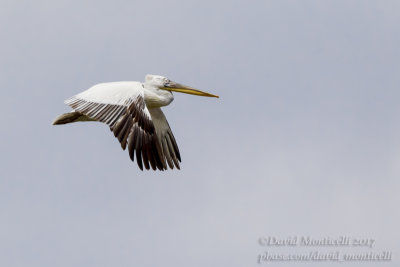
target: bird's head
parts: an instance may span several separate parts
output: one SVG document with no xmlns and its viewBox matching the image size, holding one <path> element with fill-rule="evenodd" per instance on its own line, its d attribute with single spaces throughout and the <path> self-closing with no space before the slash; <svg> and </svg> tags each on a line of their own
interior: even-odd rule
<svg viewBox="0 0 400 267">
<path fill-rule="evenodd" d="M 170 80 L 168 78 L 161 76 L 148 74 L 145 78 L 145 84 L 151 87 L 155 87 L 164 90 L 177 92 L 191 94 L 200 96 L 211 97 L 215 97 L 219 98 L 219 96 L 204 92 L 186 85 L 180 84 Z"/>
</svg>

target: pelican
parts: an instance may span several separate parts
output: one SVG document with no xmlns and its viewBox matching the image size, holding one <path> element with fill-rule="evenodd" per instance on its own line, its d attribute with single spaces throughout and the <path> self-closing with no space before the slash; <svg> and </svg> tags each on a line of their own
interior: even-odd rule
<svg viewBox="0 0 400 267">
<path fill-rule="evenodd" d="M 170 169 L 176 168 L 180 169 L 181 158 L 176 141 L 161 107 L 169 105 L 174 99 L 172 92 L 178 92 L 207 97 L 218 97 L 218 96 L 184 85 L 174 82 L 163 76 L 147 74 L 144 83 L 132 81 L 100 83 L 66 100 L 65 104 L 69 105 L 73 110 L 56 118 L 52 125 L 57 125 L 83 121 L 96 121 L 106 123 L 120 143 L 123 150 L 128 149 L 130 158 L 133 162 L 136 154 L 136 162 L 142 171 L 144 166 L 147 170 L 151 169 L 167 170 L 167 164 Z"/>
</svg>

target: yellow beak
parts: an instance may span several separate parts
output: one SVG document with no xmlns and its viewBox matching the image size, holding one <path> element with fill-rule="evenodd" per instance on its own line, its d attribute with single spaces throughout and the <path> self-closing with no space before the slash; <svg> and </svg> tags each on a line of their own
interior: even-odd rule
<svg viewBox="0 0 400 267">
<path fill-rule="evenodd" d="M 205 92 L 198 90 L 189 86 L 184 85 L 174 82 L 171 81 L 167 83 L 160 89 L 177 92 L 195 95 L 207 97 L 214 97 L 219 98 L 219 96 L 215 95 Z"/>
</svg>

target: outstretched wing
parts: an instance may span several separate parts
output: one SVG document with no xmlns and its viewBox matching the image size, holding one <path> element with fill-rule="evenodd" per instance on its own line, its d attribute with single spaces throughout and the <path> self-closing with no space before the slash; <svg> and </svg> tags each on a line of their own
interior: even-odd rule
<svg viewBox="0 0 400 267">
<path fill-rule="evenodd" d="M 65 101 L 70 107 L 92 119 L 108 124 L 111 130 L 119 141 L 124 151 L 128 145 L 129 155 L 133 162 L 135 153 L 139 168 L 143 170 L 143 164 L 146 169 L 150 169 L 150 165 L 153 170 L 157 168 L 161 170 L 167 169 L 165 158 L 169 164 L 172 155 L 164 153 L 165 149 L 163 149 L 149 111 L 145 104 L 144 97 L 144 89 L 141 83 L 135 82 L 115 82 L 111 83 L 105 83 L 96 85 L 89 89 Z M 171 169 L 175 165 L 168 164 Z M 174 162 L 178 169 L 180 165 Z"/>
<path fill-rule="evenodd" d="M 162 108 L 151 108 L 149 109 L 152 119 L 157 135 L 158 141 L 161 146 L 163 154 L 168 163 L 169 167 L 172 169 L 174 165 L 179 169 L 180 168 L 179 163 L 181 160 L 180 153 L 176 141 L 165 116 L 161 109 Z"/>
</svg>

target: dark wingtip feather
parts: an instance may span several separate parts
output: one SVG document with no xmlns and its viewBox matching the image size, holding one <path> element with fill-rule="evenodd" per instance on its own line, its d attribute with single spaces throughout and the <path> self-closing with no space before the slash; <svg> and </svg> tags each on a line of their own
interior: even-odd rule
<svg viewBox="0 0 400 267">
<path fill-rule="evenodd" d="M 140 169 L 143 171 L 143 165 L 142 161 L 141 152 L 140 150 L 136 150 L 136 155 L 137 163 Z"/>
</svg>

